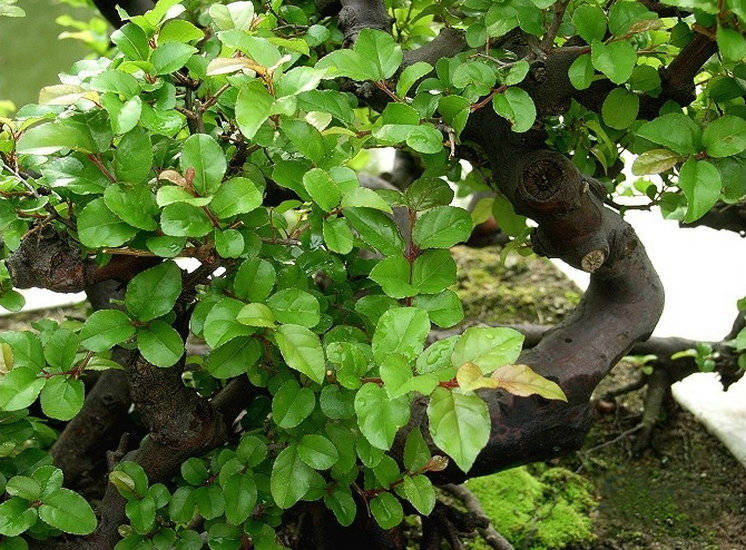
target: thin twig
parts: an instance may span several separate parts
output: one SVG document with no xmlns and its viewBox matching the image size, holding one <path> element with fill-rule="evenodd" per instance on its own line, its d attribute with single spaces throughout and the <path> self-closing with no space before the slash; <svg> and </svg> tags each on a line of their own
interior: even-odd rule
<svg viewBox="0 0 746 550">
<path fill-rule="evenodd" d="M 477 498 L 468 488 L 463 485 L 447 484 L 439 488 L 459 499 L 470 513 L 487 522 L 487 527 L 477 529 L 490 547 L 496 550 L 515 550 L 509 541 L 496 531 Z"/>
</svg>

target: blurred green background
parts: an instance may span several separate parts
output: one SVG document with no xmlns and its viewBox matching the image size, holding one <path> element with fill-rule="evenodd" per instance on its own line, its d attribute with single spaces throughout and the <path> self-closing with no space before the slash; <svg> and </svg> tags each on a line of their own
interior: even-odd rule
<svg viewBox="0 0 746 550">
<path fill-rule="evenodd" d="M 64 14 L 86 21 L 95 13 L 85 8 L 73 7 L 50 0 L 19 0 L 17 4 L 26 11 L 27 16 L 22 18 L 0 18 L 0 99 L 11 100 L 19 107 L 29 102 L 36 102 L 40 88 L 47 85 L 59 83 L 58 74 L 67 71 L 71 64 L 89 54 L 89 50 L 79 41 L 70 39 L 58 40 L 59 33 L 68 30 L 54 22 L 57 17 Z"/>
</svg>

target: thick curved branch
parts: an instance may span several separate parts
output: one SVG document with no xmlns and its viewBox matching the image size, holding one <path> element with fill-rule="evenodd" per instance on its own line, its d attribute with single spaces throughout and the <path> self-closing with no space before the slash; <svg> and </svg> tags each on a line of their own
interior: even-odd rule
<svg viewBox="0 0 746 550">
<path fill-rule="evenodd" d="M 689 223 L 680 223 L 681 227 L 687 228 L 703 226 L 718 230 L 728 230 L 738 233 L 742 236 L 746 236 L 746 204 L 730 204 L 719 202 L 713 208 L 700 218 L 693 222 Z"/>
<path fill-rule="evenodd" d="M 42 232 L 25 237 L 20 246 L 6 261 L 14 287 L 21 289 L 35 287 L 45 288 L 53 291 L 66 293 L 81 292 L 103 281 L 112 280 L 125 282 L 141 271 L 154 265 L 161 260 L 153 257 L 125 256 L 114 256 L 105 266 L 100 266 L 93 260 L 86 258 L 79 244 L 64 234 L 55 232 L 47 233 Z"/>
<path fill-rule="evenodd" d="M 592 272 L 590 285 L 579 305 L 564 323 L 545 335 L 536 346 L 523 352 L 518 360 L 560 385 L 568 398 L 567 404 L 538 397 L 516 397 L 500 391 L 479 391 L 489 408 L 492 428 L 488 443 L 466 475 L 452 465 L 435 478 L 440 483 L 460 482 L 465 477 L 480 476 L 523 463 L 546 459 L 579 447 L 591 423 L 590 396 L 599 382 L 635 342 L 649 338 L 663 309 L 663 288 L 634 230 L 615 212 L 605 207 L 599 197 L 591 191 L 589 183 L 564 156 L 543 148 L 541 135 L 516 136 L 504 129 L 498 117 L 486 110 L 476 112 L 467 126 L 466 135 L 480 146 L 491 163 L 494 180 L 519 212 L 535 220 L 539 224 L 533 239 L 543 254 L 558 257 L 570 264 Z M 426 399 L 414 402 L 411 424 L 427 426 Z"/>
</svg>

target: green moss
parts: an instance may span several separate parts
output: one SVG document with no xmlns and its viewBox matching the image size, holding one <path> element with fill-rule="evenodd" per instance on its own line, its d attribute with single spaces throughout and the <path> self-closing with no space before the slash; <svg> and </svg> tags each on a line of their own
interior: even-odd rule
<svg viewBox="0 0 746 550">
<path fill-rule="evenodd" d="M 492 475 L 470 480 L 466 484 L 479 499 L 496 529 L 517 547 L 538 550 L 560 549 L 578 543 L 593 539 L 589 514 L 596 504 L 591 492 L 591 484 L 582 477 L 562 468 L 551 468 L 535 467 L 536 475 L 532 474 L 529 467 L 521 467 Z M 470 550 L 487 550 L 487 546 L 482 539 L 477 538 L 471 543 Z"/>
<path fill-rule="evenodd" d="M 506 323 L 527 322 L 553 324 L 561 320 L 579 301 L 580 293 L 548 260 L 534 256 L 524 257 L 514 253 L 508 255 L 504 264 L 500 264 L 500 248 L 490 247 L 482 249 L 471 249 L 456 247 L 452 251 L 459 268 L 459 277 L 456 290 L 463 302 L 466 319 L 477 320 L 484 322 L 502 322 Z"/>
</svg>

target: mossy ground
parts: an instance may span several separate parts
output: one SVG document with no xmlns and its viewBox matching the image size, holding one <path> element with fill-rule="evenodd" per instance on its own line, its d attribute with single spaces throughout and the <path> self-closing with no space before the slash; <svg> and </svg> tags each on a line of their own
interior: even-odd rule
<svg viewBox="0 0 746 550">
<path fill-rule="evenodd" d="M 652 448 L 641 457 L 633 457 L 628 437 L 598 448 L 634 426 L 642 407 L 641 391 L 624 396 L 616 413 L 599 417 L 580 453 L 542 464 L 534 464 L 469 481 L 469 487 L 476 493 L 495 525 L 519 550 L 746 550 L 746 470 L 688 414 L 672 406 L 654 434 Z M 547 261 L 539 258 L 510 255 L 504 265 L 500 264 L 500 252 L 497 248 L 473 249 L 458 247 L 453 250 L 459 269 L 458 291 L 465 302 L 466 321 L 556 323 L 575 306 L 580 296 L 579 289 Z M 84 308 L 75 306 L 0 318 L 0 330 L 27 328 L 33 320 L 46 317 L 83 319 Z M 602 384 L 600 390 L 624 384 L 636 374 L 634 365 L 620 362 Z M 419 521 L 408 517 L 413 549 Z M 482 550 L 484 543 L 477 538 L 467 542 L 471 550 Z"/>
</svg>

